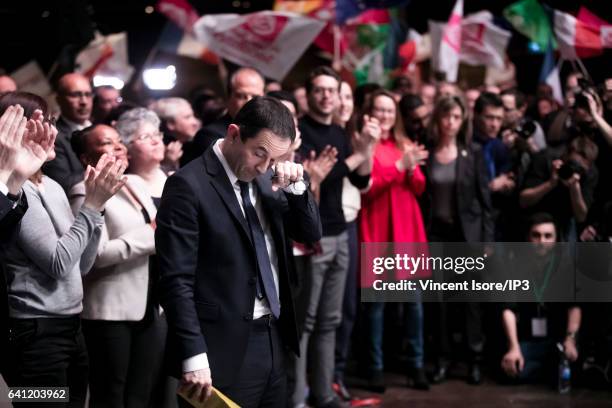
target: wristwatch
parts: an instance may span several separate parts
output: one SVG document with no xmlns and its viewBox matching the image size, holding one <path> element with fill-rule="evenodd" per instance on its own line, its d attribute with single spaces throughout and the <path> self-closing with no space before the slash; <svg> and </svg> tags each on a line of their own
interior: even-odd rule
<svg viewBox="0 0 612 408">
<path fill-rule="evenodd" d="M 572 340 L 576 340 L 576 336 L 577 332 L 573 331 L 568 331 L 566 334 L 566 338 L 571 338 Z"/>
</svg>

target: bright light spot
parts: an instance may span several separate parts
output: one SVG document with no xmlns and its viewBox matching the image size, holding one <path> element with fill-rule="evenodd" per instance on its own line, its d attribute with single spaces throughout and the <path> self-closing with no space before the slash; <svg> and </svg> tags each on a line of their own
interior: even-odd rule
<svg viewBox="0 0 612 408">
<path fill-rule="evenodd" d="M 123 88 L 125 84 L 124 81 L 117 77 L 107 76 L 95 75 L 93 79 L 93 83 L 94 87 L 103 86 L 111 86 L 119 90 Z"/>
<path fill-rule="evenodd" d="M 154 90 L 169 90 L 175 87 L 177 76 L 175 67 L 171 65 L 164 68 L 151 68 L 144 70 L 143 75 L 143 79 L 145 84 L 149 89 Z"/>
<path fill-rule="evenodd" d="M 542 52 L 542 50 L 539 45 L 538 43 L 532 41 L 528 43 L 528 48 L 531 52 L 536 53 Z"/>
<path fill-rule="evenodd" d="M 146 6 L 144 10 L 146 14 L 152 14 L 154 11 L 154 7 L 152 6 Z"/>
</svg>

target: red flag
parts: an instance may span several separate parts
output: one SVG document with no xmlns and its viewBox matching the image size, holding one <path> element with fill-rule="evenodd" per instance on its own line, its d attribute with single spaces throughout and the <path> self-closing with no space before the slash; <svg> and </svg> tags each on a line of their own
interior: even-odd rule
<svg viewBox="0 0 612 408">
<path fill-rule="evenodd" d="M 576 26 L 576 51 L 578 56 L 584 58 L 601 55 L 603 52 L 604 45 L 602 41 L 602 27 L 606 26 L 610 27 L 610 24 L 600 18 L 584 7 L 581 7 L 577 16 L 577 21 L 579 22 Z"/>
<path fill-rule="evenodd" d="M 185 31 L 187 32 L 191 31 L 193 25 L 199 18 L 197 11 L 191 6 L 187 0 L 159 0 L 156 6 L 157 11 L 164 15 Z"/>
</svg>

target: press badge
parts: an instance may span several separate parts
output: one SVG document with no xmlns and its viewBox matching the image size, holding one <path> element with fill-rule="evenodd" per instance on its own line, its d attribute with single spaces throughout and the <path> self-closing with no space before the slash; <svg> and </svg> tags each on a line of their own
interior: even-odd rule
<svg viewBox="0 0 612 408">
<path fill-rule="evenodd" d="M 537 318 L 537 317 L 531 319 L 532 334 L 533 337 L 546 337 L 547 335 L 547 319 L 545 318 Z"/>
</svg>

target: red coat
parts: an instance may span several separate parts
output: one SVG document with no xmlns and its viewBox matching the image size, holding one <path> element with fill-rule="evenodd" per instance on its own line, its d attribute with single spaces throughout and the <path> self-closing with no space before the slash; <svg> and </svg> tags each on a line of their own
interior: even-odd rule
<svg viewBox="0 0 612 408">
<path fill-rule="evenodd" d="M 426 184 L 425 178 L 418 165 L 410 176 L 406 171 L 399 171 L 395 164 L 402 156 L 402 152 L 397 146 L 393 139 L 389 138 L 379 142 L 375 148 L 373 166 L 371 177 L 371 188 L 362 195 L 362 205 L 359 222 L 361 243 L 384 242 L 407 243 L 423 243 L 427 241 L 422 215 L 417 199 L 424 191 Z M 371 287 L 376 275 L 365 269 L 361 275 L 361 287 Z M 412 276 L 402 271 L 396 271 L 396 279 L 408 279 L 416 276 L 421 277 L 425 274 L 418 272 Z M 419 256 L 420 252 L 412 255 Z"/>
</svg>

